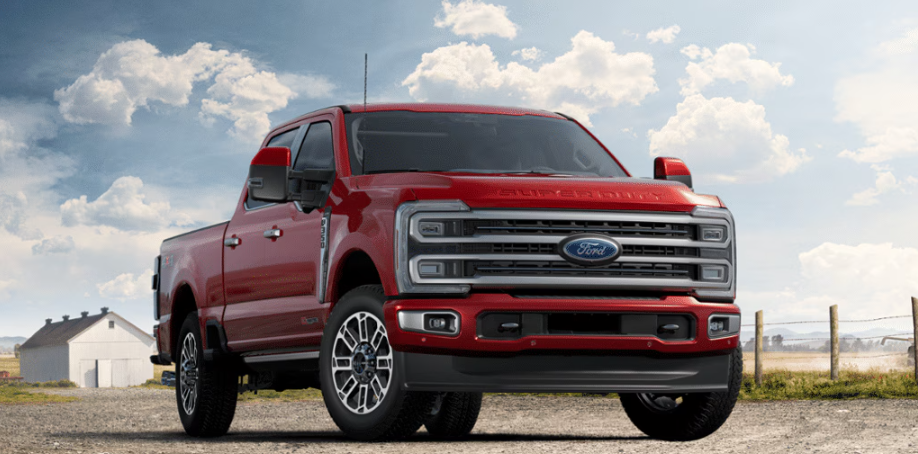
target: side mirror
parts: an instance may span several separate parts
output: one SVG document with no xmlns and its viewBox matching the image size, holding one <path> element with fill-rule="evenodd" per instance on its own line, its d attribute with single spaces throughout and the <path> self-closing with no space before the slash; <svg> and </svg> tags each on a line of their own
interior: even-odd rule
<svg viewBox="0 0 918 454">
<path fill-rule="evenodd" d="M 267 147 L 260 150 L 251 162 L 247 184 L 249 193 L 253 199 L 266 202 L 275 202 L 280 203 L 288 200 L 288 175 L 291 163 L 291 150 L 286 147 Z"/>
<path fill-rule="evenodd" d="M 661 180 L 677 181 L 682 183 L 692 189 L 692 179 L 691 174 L 684 162 L 680 159 L 667 157 L 657 157 L 654 161 L 654 179 Z"/>
</svg>

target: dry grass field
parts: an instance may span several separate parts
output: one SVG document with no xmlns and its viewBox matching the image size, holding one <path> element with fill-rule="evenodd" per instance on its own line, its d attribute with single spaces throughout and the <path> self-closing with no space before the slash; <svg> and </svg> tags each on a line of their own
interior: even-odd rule
<svg viewBox="0 0 918 454">
<path fill-rule="evenodd" d="M 763 364 L 765 371 L 776 370 L 799 371 L 830 371 L 830 357 L 829 353 L 807 352 L 765 352 Z M 911 369 L 907 361 L 906 354 L 875 352 L 865 352 L 861 353 L 842 353 L 839 359 L 840 370 L 857 371 L 868 371 L 872 370 L 887 371 L 907 371 Z M 753 373 L 755 366 L 754 352 L 744 352 L 743 357 L 745 373 Z"/>
<path fill-rule="evenodd" d="M 14 357 L 0 357 L 0 371 L 9 371 L 11 376 L 19 376 L 20 370 L 19 359 Z"/>
</svg>

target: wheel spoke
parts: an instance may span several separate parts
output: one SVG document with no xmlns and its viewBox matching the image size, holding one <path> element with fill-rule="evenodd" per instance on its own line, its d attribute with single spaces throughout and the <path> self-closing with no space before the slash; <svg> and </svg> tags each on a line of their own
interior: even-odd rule
<svg viewBox="0 0 918 454">
<path fill-rule="evenodd" d="M 351 357 L 332 356 L 332 372 L 344 371 L 348 371 L 352 369 Z"/>
<path fill-rule="evenodd" d="M 380 324 L 376 324 L 376 329 L 372 338 L 373 339 L 369 342 L 374 350 L 378 350 L 382 341 L 386 338 L 386 333 L 384 328 Z"/>
<path fill-rule="evenodd" d="M 357 324 L 358 324 L 358 328 L 359 342 L 368 342 L 368 333 L 367 320 L 366 316 L 362 317 L 358 317 Z"/>
<path fill-rule="evenodd" d="M 356 348 L 359 343 L 347 327 L 346 325 L 342 327 L 336 338 L 342 340 L 351 353 Z"/>
</svg>

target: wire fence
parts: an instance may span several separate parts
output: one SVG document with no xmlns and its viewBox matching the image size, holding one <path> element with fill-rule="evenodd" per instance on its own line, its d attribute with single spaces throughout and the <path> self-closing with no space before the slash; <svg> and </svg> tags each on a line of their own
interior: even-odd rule
<svg viewBox="0 0 918 454">
<path fill-rule="evenodd" d="M 913 300 L 913 314 L 890 315 L 863 319 L 840 319 L 836 305 L 829 309 L 830 318 L 819 320 L 797 320 L 765 322 L 765 314 L 760 310 L 756 315 L 756 323 L 741 324 L 741 343 L 747 358 L 743 367 L 748 372 L 756 372 L 756 382 L 761 383 L 761 375 L 764 369 L 800 371 L 830 371 L 832 377 L 837 379 L 839 370 L 915 370 L 915 352 L 914 341 L 918 300 Z"/>
</svg>

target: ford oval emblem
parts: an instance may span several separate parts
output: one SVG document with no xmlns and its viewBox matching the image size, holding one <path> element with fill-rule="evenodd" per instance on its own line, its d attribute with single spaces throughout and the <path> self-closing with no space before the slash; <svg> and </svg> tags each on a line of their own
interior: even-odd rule
<svg viewBox="0 0 918 454">
<path fill-rule="evenodd" d="M 595 266 L 604 265 L 612 262 L 618 258 L 621 253 L 621 245 L 615 240 L 606 236 L 591 234 L 580 234 L 567 237 L 559 243 L 559 251 L 561 256 L 566 260 L 575 264 L 590 266 Z"/>
</svg>

